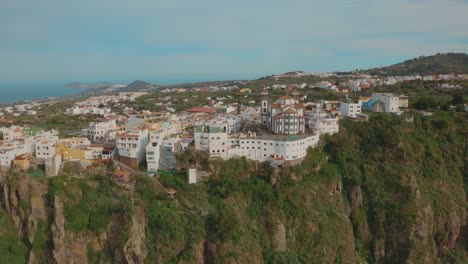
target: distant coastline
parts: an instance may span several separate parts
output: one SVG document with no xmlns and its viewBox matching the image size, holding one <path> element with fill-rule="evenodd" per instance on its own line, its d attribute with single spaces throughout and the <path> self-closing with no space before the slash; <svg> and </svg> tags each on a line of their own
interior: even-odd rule
<svg viewBox="0 0 468 264">
<path fill-rule="evenodd" d="M 42 83 L 35 84 L 31 83 L 32 84 L 0 84 L 0 89 L 1 93 L 0 100 L 0 105 L 7 105 L 25 101 L 31 101 L 47 99 L 51 97 L 59 97 L 75 95 L 79 94 L 85 90 L 81 89 L 76 89 L 64 87 L 64 83 L 52 83 L 48 84 Z"/>
</svg>

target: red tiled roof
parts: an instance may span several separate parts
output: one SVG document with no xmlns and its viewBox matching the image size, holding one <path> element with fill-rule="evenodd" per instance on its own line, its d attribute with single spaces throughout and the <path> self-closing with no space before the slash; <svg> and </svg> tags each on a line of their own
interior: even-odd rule
<svg viewBox="0 0 468 264">
<path fill-rule="evenodd" d="M 297 110 L 298 109 L 304 108 L 304 105 L 301 103 L 297 104 L 294 104 L 294 106 Z"/>
<path fill-rule="evenodd" d="M 284 110 L 283 113 L 290 114 L 296 113 L 297 111 L 291 108 Z"/>
<path fill-rule="evenodd" d="M 274 103 L 271 105 L 271 108 L 276 109 L 282 108 L 281 107 L 279 103 Z"/>
<path fill-rule="evenodd" d="M 196 113 L 212 113 L 213 111 L 213 109 L 208 107 L 195 107 L 188 109 L 187 112 Z"/>
</svg>

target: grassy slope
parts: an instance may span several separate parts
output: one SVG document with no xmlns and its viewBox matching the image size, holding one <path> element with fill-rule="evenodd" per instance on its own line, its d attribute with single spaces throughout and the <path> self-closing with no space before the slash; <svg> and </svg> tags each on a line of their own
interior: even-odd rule
<svg viewBox="0 0 468 264">
<path fill-rule="evenodd" d="M 468 73 L 468 54 L 451 53 L 446 54 L 440 54 L 412 59 L 401 63 L 386 67 L 371 69 L 364 71 L 371 74 L 392 75 L 402 75 L 423 74 L 421 75 L 434 74 L 459 73 Z"/>
</svg>

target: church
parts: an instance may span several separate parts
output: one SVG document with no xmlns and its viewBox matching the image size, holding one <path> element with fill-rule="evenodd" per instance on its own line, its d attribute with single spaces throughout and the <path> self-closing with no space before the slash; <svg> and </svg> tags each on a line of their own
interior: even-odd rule
<svg viewBox="0 0 468 264">
<path fill-rule="evenodd" d="M 272 133 L 280 135 L 300 135 L 305 133 L 305 123 L 304 106 L 299 98 L 299 93 L 296 89 L 292 93 L 292 97 L 288 95 L 280 97 L 275 103 L 270 103 L 268 91 L 264 89 L 261 93 L 261 124 L 267 128 Z"/>
</svg>

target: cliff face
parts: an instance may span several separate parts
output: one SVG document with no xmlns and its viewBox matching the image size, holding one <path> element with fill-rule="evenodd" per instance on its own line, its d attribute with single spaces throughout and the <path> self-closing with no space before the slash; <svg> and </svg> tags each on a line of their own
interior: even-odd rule
<svg viewBox="0 0 468 264">
<path fill-rule="evenodd" d="M 267 165 L 240 159 L 225 161 L 207 161 L 205 156 L 189 151 L 179 156 L 178 171 L 174 176 L 163 175 L 158 179 L 135 175 L 136 183 L 134 191 L 121 190 L 103 171 L 98 175 L 81 178 L 66 176 L 50 178 L 32 178 L 17 172 L 1 176 L 0 245 L 0 256 L 12 263 L 295 263 L 385 263 L 406 262 L 410 263 L 467 262 L 466 238 L 467 216 L 467 178 L 466 117 L 454 116 L 416 117 L 414 124 L 406 124 L 393 117 L 377 116 L 367 124 L 342 123 L 343 132 L 323 139 L 323 146 L 309 150 L 307 159 L 300 165 L 273 170 Z M 206 182 L 187 186 L 184 171 L 190 163 L 185 160 L 196 161 L 199 168 L 208 171 L 210 177 Z M 177 190 L 175 197 L 169 197 L 161 186 Z"/>
</svg>

